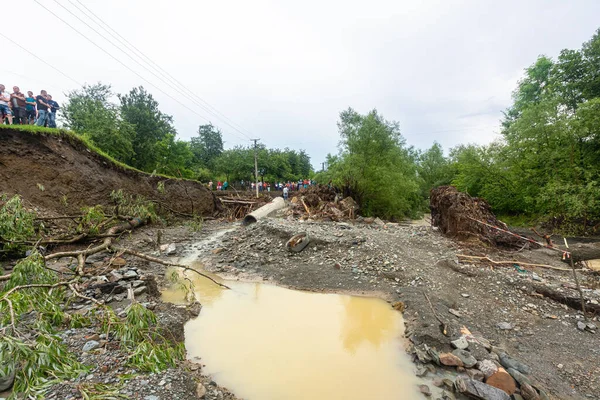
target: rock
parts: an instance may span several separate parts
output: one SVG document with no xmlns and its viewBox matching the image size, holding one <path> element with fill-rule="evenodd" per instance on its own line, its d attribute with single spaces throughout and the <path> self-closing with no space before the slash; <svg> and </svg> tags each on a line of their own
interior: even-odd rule
<svg viewBox="0 0 600 400">
<path fill-rule="evenodd" d="M 532 274 L 532 279 L 535 281 L 542 281 L 542 279 L 539 275 L 534 272 Z"/>
<path fill-rule="evenodd" d="M 524 400 L 540 400 L 540 397 L 536 390 L 530 385 L 529 384 L 525 384 L 520 387 L 521 392 L 521 396 L 522 396 Z"/>
<path fill-rule="evenodd" d="M 16 371 L 14 370 L 8 375 L 4 376 L 0 376 L 0 392 L 6 391 L 7 390 L 11 387 L 12 387 L 15 377 Z"/>
<path fill-rule="evenodd" d="M 385 222 L 384 222 L 378 217 L 374 219 L 373 223 L 379 226 L 384 226 L 385 224 Z"/>
<path fill-rule="evenodd" d="M 423 377 L 427 375 L 428 371 L 429 370 L 425 367 L 421 365 L 418 365 L 416 371 L 415 375 L 418 377 Z"/>
<path fill-rule="evenodd" d="M 471 379 L 462 377 L 458 377 L 455 382 L 456 390 L 460 393 L 474 399 L 487 400 L 510 400 L 510 396 L 502 390 L 478 381 Z"/>
<path fill-rule="evenodd" d="M 405 303 L 401 301 L 399 301 L 392 304 L 392 308 L 398 311 L 403 312 L 405 311 Z"/>
<path fill-rule="evenodd" d="M 586 329 L 588 329 L 588 330 L 593 332 L 597 329 L 597 325 L 593 323 L 589 322 L 588 324 L 587 322 Z"/>
<path fill-rule="evenodd" d="M 469 344 L 467 340 L 464 336 L 461 336 L 461 337 L 455 340 L 451 341 L 452 346 L 456 349 L 464 350 L 468 348 L 469 346 Z"/>
<path fill-rule="evenodd" d="M 431 357 L 425 349 L 421 349 L 420 347 L 415 347 L 414 350 L 415 355 L 416 355 L 420 362 L 424 363 L 424 364 L 428 363 L 432 361 Z"/>
<path fill-rule="evenodd" d="M 125 265 L 127 263 L 125 259 L 121 257 L 117 257 L 113 259 L 112 259 L 110 263 L 110 265 L 121 267 Z"/>
<path fill-rule="evenodd" d="M 452 354 L 458 357 L 466 368 L 470 368 L 476 365 L 477 364 L 477 360 L 467 351 L 465 350 L 457 349 L 452 352 Z"/>
<path fill-rule="evenodd" d="M 466 371 L 468 376 L 472 379 L 475 380 L 479 381 L 483 381 L 485 377 L 483 373 L 480 370 L 476 369 L 467 369 Z"/>
<path fill-rule="evenodd" d="M 123 275 L 124 278 L 127 279 L 134 278 L 138 277 L 138 273 L 136 271 L 132 270 L 127 270 Z"/>
<path fill-rule="evenodd" d="M 491 343 L 486 339 L 480 336 L 470 335 L 465 336 L 470 344 L 474 342 L 475 343 L 482 345 L 486 350 L 490 351 L 492 347 Z"/>
<path fill-rule="evenodd" d="M 527 384 L 531 385 L 531 382 L 528 377 L 527 377 L 515 369 L 513 368 L 508 368 L 507 371 L 521 386 L 525 384 Z"/>
<path fill-rule="evenodd" d="M 211 252 L 216 255 L 221 253 L 225 251 L 225 249 L 223 248 L 216 248 L 215 250 L 214 248 Z"/>
<path fill-rule="evenodd" d="M 454 309 L 449 309 L 448 312 L 453 315 L 457 317 L 457 318 L 461 318 L 462 316 L 462 314 L 458 311 Z"/>
<path fill-rule="evenodd" d="M 426 384 L 421 384 L 420 386 L 419 384 L 419 389 L 422 394 L 428 397 L 432 394 L 430 389 L 429 386 L 425 385 Z"/>
<path fill-rule="evenodd" d="M 490 360 L 483 360 L 477 364 L 477 368 L 483 373 L 486 378 L 494 374 L 498 369 L 497 365 L 492 361 Z"/>
<path fill-rule="evenodd" d="M 516 400 L 524 400 L 522 396 L 516 393 L 512 395 L 513 399 Z"/>
<path fill-rule="evenodd" d="M 147 287 L 145 286 L 141 286 L 134 289 L 134 295 L 140 295 L 147 291 Z"/>
<path fill-rule="evenodd" d="M 577 329 L 581 331 L 583 331 L 586 329 L 586 325 L 587 326 L 585 322 L 581 321 L 577 321 Z"/>
<path fill-rule="evenodd" d="M 505 369 L 512 368 L 522 373 L 527 375 L 531 372 L 531 368 L 528 366 L 512 358 L 505 354 L 500 354 L 499 357 L 500 363 Z"/>
<path fill-rule="evenodd" d="M 443 365 L 450 366 L 456 366 L 454 367 L 462 366 L 464 365 L 462 361 L 459 357 L 452 353 L 443 353 L 439 354 L 440 363 Z"/>
<path fill-rule="evenodd" d="M 165 245 L 161 245 L 160 247 L 160 251 L 166 255 L 168 256 L 176 254 L 177 250 L 177 248 L 176 244 L 172 243 L 171 244 Z"/>
<path fill-rule="evenodd" d="M 144 397 L 144 400 L 160 400 L 160 398 L 158 396 L 154 395 L 149 395 Z"/>
<path fill-rule="evenodd" d="M 497 327 L 502 330 L 512 330 L 514 327 L 515 326 L 511 323 L 507 322 L 501 322 L 497 324 Z"/>
<path fill-rule="evenodd" d="M 200 302 L 196 301 L 188 307 L 189 311 L 192 316 L 196 317 L 199 315 L 202 308 L 202 306 Z"/>
<path fill-rule="evenodd" d="M 487 359 L 491 359 L 491 355 L 490 354 L 484 346 L 477 342 L 469 342 L 469 346 L 468 350 L 473 356 L 478 361 L 482 361 Z"/>
<path fill-rule="evenodd" d="M 469 298 L 470 296 L 471 295 L 467 293 L 463 293 L 460 295 L 464 298 Z"/>
<path fill-rule="evenodd" d="M 205 387 L 202 383 L 198 383 L 196 390 L 197 397 L 200 398 L 204 398 L 205 394 L 206 396 L 207 391 Z"/>
<path fill-rule="evenodd" d="M 111 271 L 111 272 L 108 278 L 110 282 L 116 282 L 121 280 L 124 278 L 123 275 L 115 271 Z"/>
<path fill-rule="evenodd" d="M 85 343 L 82 349 L 83 352 L 88 352 L 93 350 L 99 347 L 100 345 L 99 341 L 91 340 Z"/>
<path fill-rule="evenodd" d="M 486 384 L 490 385 L 502 390 L 508 394 L 508 395 L 512 395 L 516 390 L 516 383 L 512 376 L 503 368 L 499 368 L 495 373 L 488 377 L 485 381 Z"/>
</svg>

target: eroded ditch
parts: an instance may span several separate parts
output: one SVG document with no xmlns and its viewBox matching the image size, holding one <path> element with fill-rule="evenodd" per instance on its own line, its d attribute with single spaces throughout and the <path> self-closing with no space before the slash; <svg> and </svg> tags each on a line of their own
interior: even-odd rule
<svg viewBox="0 0 600 400">
<path fill-rule="evenodd" d="M 189 358 L 202 364 L 205 372 L 244 399 L 328 399 L 401 398 L 409 400 L 421 398 L 412 364 L 404 350 L 404 324 L 401 313 L 394 310 L 385 301 L 375 298 L 297 291 L 259 282 L 224 281 L 232 290 L 223 289 L 205 279 L 187 274 L 193 283 L 194 290 L 203 307 L 198 317 L 188 322 L 185 327 L 186 346 Z M 194 244 L 194 252 L 180 261 L 196 268 L 202 268 L 195 260 L 224 231 L 219 231 L 205 242 Z M 185 290 L 175 287 L 163 291 L 163 300 L 176 303 L 183 302 L 186 295 Z"/>
</svg>

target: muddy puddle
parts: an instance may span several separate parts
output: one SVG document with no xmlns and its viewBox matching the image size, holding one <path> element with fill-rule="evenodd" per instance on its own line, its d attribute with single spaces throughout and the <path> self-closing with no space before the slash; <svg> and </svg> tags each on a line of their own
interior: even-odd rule
<svg viewBox="0 0 600 400">
<path fill-rule="evenodd" d="M 204 279 L 187 274 L 194 284 L 195 292 L 203 307 L 199 317 L 188 322 L 185 327 L 187 357 L 202 364 L 204 372 L 240 397 L 250 400 L 289 399 L 348 399 L 420 399 L 412 365 L 403 349 L 403 323 L 401 314 L 379 299 L 343 295 L 302 292 L 261 283 L 224 281 L 233 290 L 225 290 Z M 163 292 L 163 300 L 176 303 L 184 301 L 185 293 L 180 289 L 174 288 Z"/>
</svg>

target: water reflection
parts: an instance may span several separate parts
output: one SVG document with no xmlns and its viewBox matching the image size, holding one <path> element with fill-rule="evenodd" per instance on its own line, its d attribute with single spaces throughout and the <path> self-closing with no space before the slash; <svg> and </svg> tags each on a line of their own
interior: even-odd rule
<svg viewBox="0 0 600 400">
<path fill-rule="evenodd" d="M 403 327 L 394 326 L 399 324 L 397 315 L 385 307 L 378 306 L 374 304 L 378 300 L 351 296 L 343 296 L 340 300 L 343 304 L 345 312 L 342 315 L 341 332 L 341 338 L 345 349 L 355 354 L 357 347 L 361 345 L 371 345 L 378 349 L 382 342 L 391 340 L 398 335 L 398 331 Z"/>
<path fill-rule="evenodd" d="M 291 400 L 310 399 L 418 399 L 412 367 L 401 347 L 402 317 L 385 302 L 375 299 L 328 294 L 319 294 L 295 291 L 259 283 L 226 282 L 233 290 L 224 290 L 203 279 L 193 278 L 196 288 L 204 306 L 199 317 L 186 325 L 186 347 L 190 358 L 201 357 L 206 372 L 241 397 L 251 400 L 287 399 Z M 169 300 L 175 296 L 172 292 L 165 292 L 165 298 Z"/>
</svg>

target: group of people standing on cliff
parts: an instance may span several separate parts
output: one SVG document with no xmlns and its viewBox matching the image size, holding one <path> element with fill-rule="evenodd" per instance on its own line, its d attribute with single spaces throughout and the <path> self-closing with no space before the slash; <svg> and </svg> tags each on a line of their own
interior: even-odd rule
<svg viewBox="0 0 600 400">
<path fill-rule="evenodd" d="M 13 87 L 13 92 L 9 93 L 3 84 L 0 84 L 0 124 L 12 124 L 44 126 L 52 128 L 56 128 L 56 113 L 60 108 L 58 103 L 52 99 L 52 96 L 45 91 L 47 90 L 41 90 L 40 94 L 35 97 L 32 91 L 28 91 L 26 96 L 17 85 Z"/>
</svg>

